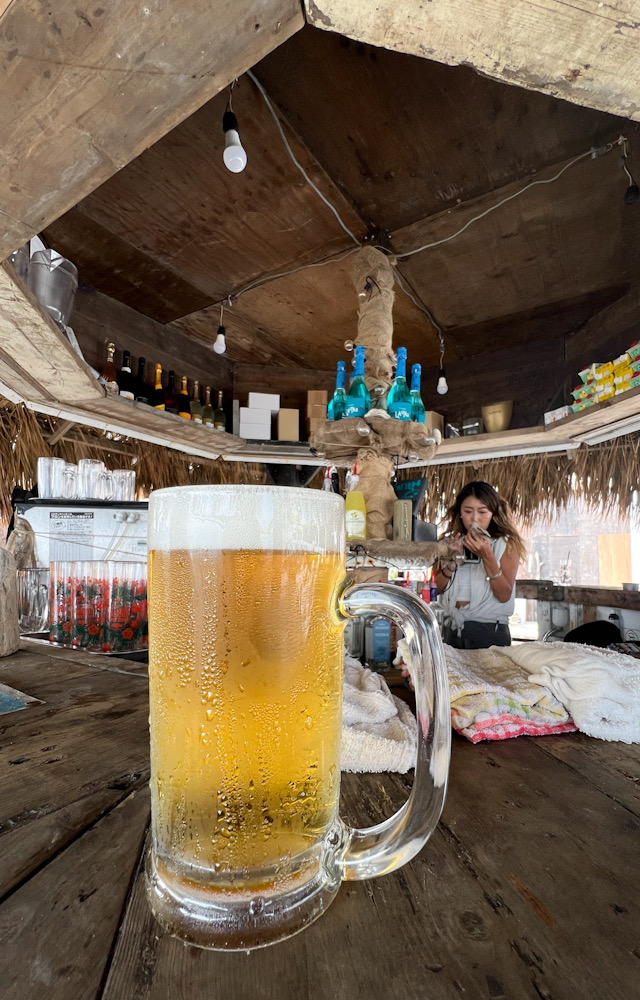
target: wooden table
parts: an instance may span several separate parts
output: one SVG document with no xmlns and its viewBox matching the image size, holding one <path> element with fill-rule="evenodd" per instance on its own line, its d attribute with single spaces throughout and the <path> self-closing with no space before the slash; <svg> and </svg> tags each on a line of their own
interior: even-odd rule
<svg viewBox="0 0 640 1000">
<path fill-rule="evenodd" d="M 3 1000 L 253 1000 L 272 997 L 284 1000 L 363 1000 L 394 997 L 403 1000 L 512 1000 L 630 1000 L 640 996 L 640 748 L 601 742 L 577 734 L 472 745 L 455 736 L 449 792 L 441 823 L 420 856 L 398 872 L 371 882 L 345 884 L 326 915 L 301 935 L 279 945 L 249 954 L 208 952 L 185 946 L 162 932 L 147 909 L 140 863 L 149 821 L 146 668 L 135 663 L 25 644 L 21 652 L 0 662 L 0 680 L 43 701 L 24 710 L 0 716 L 0 995 Z M 343 808 L 350 819 L 372 823 L 389 814 L 408 794 L 410 776 L 344 776 Z"/>
</svg>

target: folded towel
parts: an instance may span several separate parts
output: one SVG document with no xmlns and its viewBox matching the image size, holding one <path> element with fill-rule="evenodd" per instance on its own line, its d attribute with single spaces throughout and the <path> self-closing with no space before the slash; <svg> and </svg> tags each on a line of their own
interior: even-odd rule
<svg viewBox="0 0 640 1000">
<path fill-rule="evenodd" d="M 521 735 L 549 735 L 576 730 L 576 726 L 565 708 L 548 687 L 532 681 L 527 672 L 507 655 L 508 647 L 491 647 L 487 649 L 460 650 L 444 645 L 449 678 L 452 727 L 472 742 L 504 739 Z"/>
<path fill-rule="evenodd" d="M 343 697 L 343 716 L 341 754 L 341 767 L 343 771 L 364 772 L 393 771 L 403 773 L 415 766 L 417 731 L 416 719 L 406 704 L 392 695 L 383 677 L 363 667 L 357 659 L 345 654 Z"/>
<path fill-rule="evenodd" d="M 549 687 L 570 713 L 579 729 L 589 735 L 601 739 L 635 743 L 640 743 L 640 661 L 626 654 L 581 644 L 558 642 L 547 643 L 533 642 L 504 650 L 511 660 L 525 671 L 530 681 Z"/>
</svg>

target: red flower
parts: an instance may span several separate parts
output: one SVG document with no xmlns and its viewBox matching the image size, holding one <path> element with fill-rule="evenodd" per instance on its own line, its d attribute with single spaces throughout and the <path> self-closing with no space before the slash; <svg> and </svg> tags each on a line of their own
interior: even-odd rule
<svg viewBox="0 0 640 1000">
<path fill-rule="evenodd" d="M 134 634 L 131 628 L 125 628 L 122 632 L 122 638 L 126 640 L 133 638 L 133 634 Z"/>
<path fill-rule="evenodd" d="M 64 632 L 69 633 L 72 631 L 72 623 L 68 621 L 67 621 L 62 624 L 62 628 Z"/>
<path fill-rule="evenodd" d="M 121 630 L 123 626 L 121 622 L 113 621 L 112 621 L 109 626 L 112 630 L 116 630 L 117 631 Z"/>
<path fill-rule="evenodd" d="M 110 644 L 106 643 L 104 643 L 102 647 L 102 651 L 105 652 L 111 652 L 112 648 Z"/>
<path fill-rule="evenodd" d="M 98 634 L 100 630 L 98 626 L 94 624 L 88 626 L 88 633 L 91 635 L 96 635 Z"/>
</svg>

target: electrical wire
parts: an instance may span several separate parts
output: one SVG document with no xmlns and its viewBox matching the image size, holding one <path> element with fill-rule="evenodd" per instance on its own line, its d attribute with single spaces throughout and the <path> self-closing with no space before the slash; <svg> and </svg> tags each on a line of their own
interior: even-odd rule
<svg viewBox="0 0 640 1000">
<path fill-rule="evenodd" d="M 334 215 L 342 228 L 360 248 L 361 243 L 342 220 L 337 210 L 314 183 L 296 158 L 287 139 L 278 117 L 263 87 L 251 70 L 247 70 L 247 75 L 253 82 L 260 92 L 273 118 L 290 157 L 293 163 L 302 174 L 308 183 Z"/>
<path fill-rule="evenodd" d="M 229 301 L 235 300 L 250 290 L 254 288 L 282 277 L 297 273 L 308 268 L 324 266 L 328 264 L 339 262 L 361 249 L 360 243 L 359 245 L 337 255 L 332 256 L 320 261 L 313 262 L 299 266 L 295 268 L 274 274 L 268 275 L 253 282 L 228 297 Z"/>
<path fill-rule="evenodd" d="M 410 251 L 397 253 L 398 258 L 410 257 L 427 249 L 434 248 L 452 240 L 467 230 L 471 225 L 480 220 L 512 200 L 520 196 L 533 187 L 553 183 L 558 179 L 573 165 L 588 156 L 594 158 L 598 155 L 607 152 L 622 141 L 622 136 L 616 143 L 610 143 L 598 149 L 592 148 L 569 161 L 563 168 L 550 178 L 535 180 L 531 182 L 471 219 L 462 227 L 452 234 L 440 240 L 429 243 Z"/>
</svg>

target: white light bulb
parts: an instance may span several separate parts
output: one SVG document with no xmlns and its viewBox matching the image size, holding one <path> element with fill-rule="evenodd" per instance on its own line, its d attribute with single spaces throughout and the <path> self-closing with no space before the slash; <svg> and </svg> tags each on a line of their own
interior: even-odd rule
<svg viewBox="0 0 640 1000">
<path fill-rule="evenodd" d="M 443 395 L 448 392 L 448 386 L 445 375 L 441 375 L 438 380 L 437 386 L 436 390 L 438 394 Z"/>
<path fill-rule="evenodd" d="M 222 332 L 217 334 L 217 336 L 215 341 L 213 345 L 213 351 L 218 354 L 224 354 L 226 350 L 226 345 L 225 334 Z"/>
<path fill-rule="evenodd" d="M 223 153 L 223 160 L 226 166 L 231 172 L 238 173 L 242 171 L 245 167 L 247 162 L 247 156 L 245 151 L 242 146 L 238 132 L 234 129 L 229 129 L 225 134 L 225 147 Z"/>
</svg>

